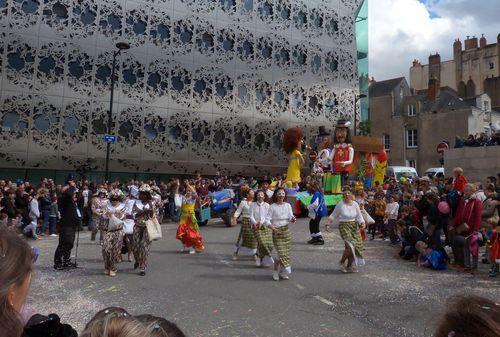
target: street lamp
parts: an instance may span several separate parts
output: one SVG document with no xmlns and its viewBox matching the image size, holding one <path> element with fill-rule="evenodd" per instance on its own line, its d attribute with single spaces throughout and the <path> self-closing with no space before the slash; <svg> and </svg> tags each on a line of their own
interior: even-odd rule
<svg viewBox="0 0 500 337">
<path fill-rule="evenodd" d="M 122 50 L 130 49 L 130 45 L 125 42 L 120 42 L 116 44 L 117 50 L 113 54 L 111 78 L 110 104 L 108 113 L 107 130 L 108 135 L 111 135 L 112 119 L 112 114 L 114 91 L 115 74 L 116 62 L 116 57 L 120 54 Z M 111 142 L 107 141 L 106 157 L 105 168 L 105 181 L 108 182 L 109 180 L 109 164 L 110 150 Z"/>
<path fill-rule="evenodd" d="M 355 96 L 354 105 L 354 136 L 358 135 L 357 134 L 357 103 L 360 99 L 365 98 L 368 96 L 365 94 L 360 94 Z"/>
</svg>

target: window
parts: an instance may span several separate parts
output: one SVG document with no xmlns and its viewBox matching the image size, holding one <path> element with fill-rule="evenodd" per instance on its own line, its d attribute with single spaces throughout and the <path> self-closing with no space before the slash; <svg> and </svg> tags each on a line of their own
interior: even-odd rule
<svg viewBox="0 0 500 337">
<path fill-rule="evenodd" d="M 385 135 L 384 133 L 383 138 L 384 149 L 388 151 L 390 150 L 390 136 L 386 134 Z"/>
<path fill-rule="evenodd" d="M 413 129 L 409 129 L 411 130 L 407 130 L 407 148 L 414 148 L 418 147 L 418 140 L 417 131 L 419 130 Z"/>
<path fill-rule="evenodd" d="M 484 111 L 489 111 L 490 109 L 489 101 L 484 101 Z"/>
<path fill-rule="evenodd" d="M 416 160 L 406 160 L 406 165 L 407 167 L 411 167 L 416 168 Z"/>
<path fill-rule="evenodd" d="M 414 105 L 408 105 L 407 108 L 408 112 L 408 116 L 416 116 L 416 110 Z"/>
<path fill-rule="evenodd" d="M 495 67 L 494 63 L 492 62 L 490 62 L 489 65 L 490 70 L 494 69 Z"/>
</svg>

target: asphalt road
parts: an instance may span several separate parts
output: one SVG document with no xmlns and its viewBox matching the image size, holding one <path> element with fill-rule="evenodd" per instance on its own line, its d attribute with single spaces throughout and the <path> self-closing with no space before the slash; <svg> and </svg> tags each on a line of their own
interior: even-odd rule
<svg viewBox="0 0 500 337">
<path fill-rule="evenodd" d="M 448 297 L 458 294 L 471 293 L 495 299 L 500 298 L 500 279 L 490 279 L 487 275 L 487 267 L 483 266 L 479 275 L 475 276 L 449 271 L 418 270 L 416 264 L 396 259 L 396 249 L 385 242 L 376 240 L 365 244 L 367 265 L 357 274 L 343 274 L 337 269 L 343 245 L 336 229 L 326 235 L 326 244 L 322 246 L 307 246 L 308 228 L 305 218 L 293 225 L 292 262 L 292 275 L 289 281 L 273 281 L 271 269 L 256 269 L 251 260 L 232 261 L 231 257 L 239 228 L 227 228 L 216 221 L 201 229 L 207 249 L 199 255 L 179 254 L 180 243 L 175 239 L 176 224 L 163 225 L 164 239 L 153 243 L 147 275 L 141 278 L 133 269 L 133 263 L 120 262 L 118 274 L 114 279 L 104 275 L 100 245 L 90 242 L 88 231 L 80 233 L 79 268 L 71 271 L 56 272 L 52 268 L 52 255 L 57 243 L 57 238 L 47 238 L 33 243 L 39 247 L 40 254 L 29 300 L 29 308 L 41 313 L 55 312 L 80 330 L 96 311 L 108 306 L 122 306 L 134 314 L 148 313 L 164 317 L 175 322 L 190 336 L 288 336 L 430 336 Z"/>
</svg>

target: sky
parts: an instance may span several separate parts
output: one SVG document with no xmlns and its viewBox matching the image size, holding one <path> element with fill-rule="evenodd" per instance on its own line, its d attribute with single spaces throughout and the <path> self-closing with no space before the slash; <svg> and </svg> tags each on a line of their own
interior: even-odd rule
<svg viewBox="0 0 500 337">
<path fill-rule="evenodd" d="M 496 43 L 497 36 L 500 32 L 500 0 L 369 0 L 369 57 L 370 77 L 374 77 L 378 81 L 404 76 L 409 80 L 409 69 L 414 59 L 420 60 L 422 64 L 428 64 L 428 58 L 431 53 L 439 52 L 442 61 L 452 59 L 453 43 L 457 37 L 463 42 L 467 36 L 475 36 L 480 37 L 484 33 L 488 43 Z"/>
</svg>

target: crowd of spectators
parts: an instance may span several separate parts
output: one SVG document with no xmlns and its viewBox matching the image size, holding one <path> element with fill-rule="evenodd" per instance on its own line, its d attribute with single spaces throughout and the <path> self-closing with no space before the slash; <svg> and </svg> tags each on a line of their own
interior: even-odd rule
<svg viewBox="0 0 500 337">
<path fill-rule="evenodd" d="M 402 259 L 416 262 L 420 266 L 439 270 L 450 266 L 462 272 L 477 273 L 479 262 L 491 265 L 489 275 L 493 277 L 499 274 L 500 233 L 499 220 L 500 200 L 499 196 L 500 188 L 496 177 L 487 177 L 485 184 L 469 182 L 460 168 L 455 168 L 452 178 L 434 177 L 424 177 L 417 179 L 403 178 L 398 181 L 391 178 L 368 189 L 360 182 L 352 181 L 350 186 L 354 193 L 354 199 L 368 216 L 366 239 L 388 241 L 397 248 Z M 0 181 L 0 254 L 2 291 L 0 300 L 8 299 L 9 288 L 3 285 L 15 284 L 20 287 L 26 286 L 26 274 L 31 276 L 33 253 L 22 236 L 38 240 L 46 236 L 57 236 L 57 225 L 60 221 L 60 197 L 66 187 L 49 179 L 43 179 L 36 184 L 26 181 Z M 269 195 L 279 186 L 284 187 L 292 194 L 309 190 L 314 181 L 307 176 L 301 184 L 290 186 L 283 177 L 261 178 L 228 177 L 220 175 L 205 177 L 198 175 L 187 179 L 173 178 L 165 182 L 131 180 L 127 182 L 96 183 L 84 179 L 77 181 L 72 177 L 68 177 L 66 184 L 77 188 L 76 198 L 80 216 L 80 226 L 92 226 L 91 201 L 98 189 L 121 189 L 125 195 L 135 196 L 141 183 L 150 183 L 161 208 L 162 220 L 178 221 L 179 213 L 178 197 L 183 194 L 186 184 L 194 185 L 200 199 L 211 192 L 230 188 L 238 197 L 240 190 L 261 189 Z M 184 336 L 175 325 L 163 319 L 147 315 L 133 316 L 122 308 L 107 308 L 97 314 L 86 326 L 83 336 L 100 336 L 111 327 L 123 332 L 123 336 Z M 24 297 L 0 308 L 0 321 L 13 320 L 12 325 L 4 325 L 4 329 L 11 329 L 9 336 L 35 336 L 48 327 L 58 327 L 52 336 L 77 336 L 72 328 L 59 322 L 57 315 L 48 316 L 30 315 L 22 311 Z M 293 207 L 297 215 L 305 214 L 306 207 L 297 200 Z M 489 319 L 487 329 L 498 332 L 498 320 Z M 7 254 L 15 254 L 15 259 L 5 258 Z M 443 320 L 444 329 L 448 329 L 447 323 Z M 12 314 L 15 309 L 21 314 Z M 15 294 L 23 294 L 22 289 Z M 12 234 L 17 230 L 19 235 Z"/>
<path fill-rule="evenodd" d="M 491 265 L 489 276 L 496 277 L 499 272 L 499 237 L 500 187 L 495 176 L 487 177 L 485 188 L 481 182 L 470 183 L 459 168 L 455 168 L 453 177 L 446 179 L 442 177 L 425 177 L 412 181 L 403 178 L 399 182 L 390 178 L 387 183 L 370 190 L 360 188 L 356 195 L 356 200 L 374 219 L 368 228 L 371 241 L 378 233 L 381 240 L 388 240 L 400 248 L 399 254 L 402 258 L 417 262 L 419 266 L 424 266 L 439 270 L 451 266 L 455 269 L 474 274 L 478 273 L 478 261 L 482 255 L 482 263 Z"/>
<path fill-rule="evenodd" d="M 491 264 L 490 276 L 498 275 L 498 264 L 491 260 L 491 246 L 497 244 L 499 211 L 499 185 L 496 177 L 489 176 L 484 183 L 469 183 L 460 168 L 456 168 L 450 178 L 439 177 L 414 179 L 387 179 L 384 184 L 367 188 L 360 182 L 351 181 L 356 201 L 373 221 L 367 224 L 367 239 L 372 240 L 379 238 L 401 246 L 400 256 L 408 260 L 416 260 L 421 265 L 443 270 L 449 264 L 460 270 L 477 273 L 479 255 L 482 251 L 482 262 Z M 29 238 L 40 239 L 46 236 L 57 236 L 57 225 L 60 221 L 60 199 L 64 186 L 49 179 L 42 179 L 36 186 L 28 181 L 0 181 L 0 224 L 17 229 Z M 166 182 L 148 181 L 160 206 L 160 221 L 178 221 L 180 216 L 179 197 L 183 195 L 186 184 L 194 186 L 200 199 L 212 192 L 224 189 L 233 189 L 236 203 L 242 189 L 263 189 L 270 197 L 276 187 L 284 187 L 289 195 L 294 195 L 299 191 L 310 191 L 311 177 L 306 177 L 300 185 L 291 186 L 286 184 L 283 177 L 246 178 L 241 176 L 229 177 L 218 174 L 213 177 L 205 177 L 198 174 L 188 179 L 173 178 Z M 70 175 L 67 182 L 77 186 L 76 202 L 81 216 L 80 226 L 92 227 L 91 201 L 98 189 L 121 189 L 127 197 L 136 195 L 143 181 L 131 180 L 123 184 L 117 180 L 105 185 L 85 180 L 75 181 Z M 304 208 L 297 199 L 293 206 L 296 216 L 305 215 Z"/>
<path fill-rule="evenodd" d="M 466 139 L 462 138 L 458 136 L 456 137 L 455 142 L 454 148 L 472 147 L 493 146 L 500 145 L 500 130 L 499 130 L 489 135 L 483 132 L 475 135 L 470 134 Z"/>
</svg>

